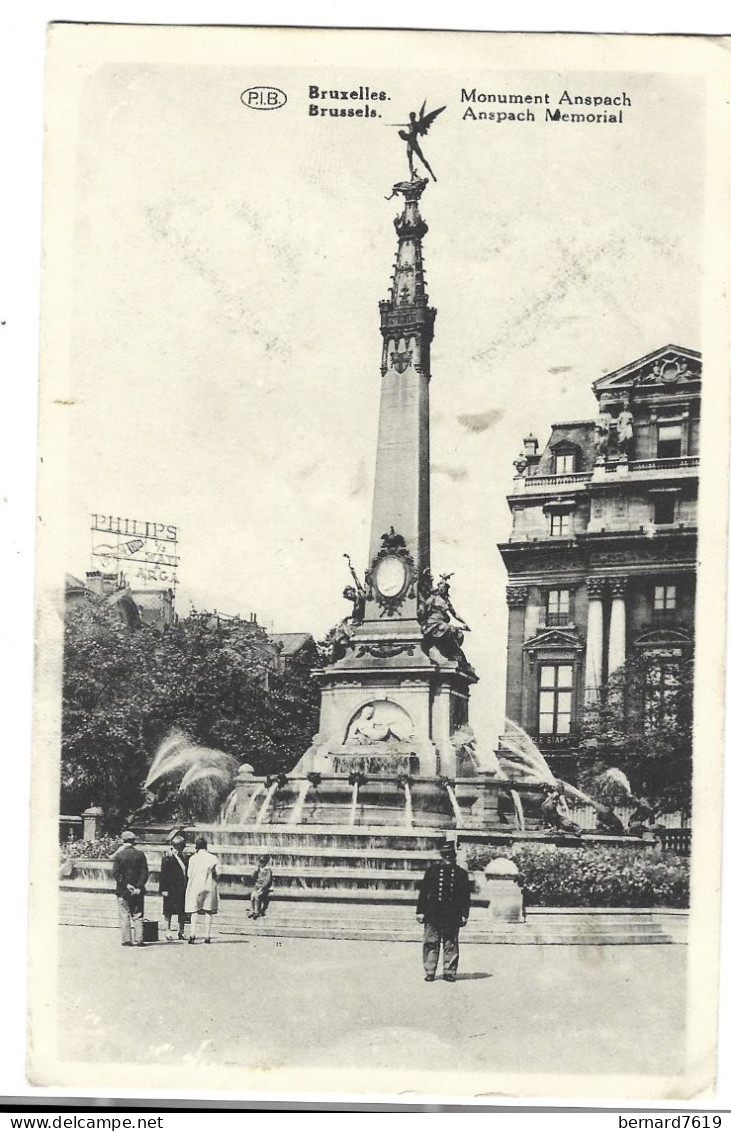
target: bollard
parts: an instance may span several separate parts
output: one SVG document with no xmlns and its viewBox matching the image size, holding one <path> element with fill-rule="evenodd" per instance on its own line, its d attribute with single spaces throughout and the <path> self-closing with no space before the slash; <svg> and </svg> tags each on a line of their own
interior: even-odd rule
<svg viewBox="0 0 731 1131">
<path fill-rule="evenodd" d="M 505 858 L 495 858 L 484 869 L 485 881 L 484 895 L 490 900 L 485 919 L 490 922 L 525 922 L 525 917 L 522 890 L 517 866 L 512 860 Z"/>
<path fill-rule="evenodd" d="M 102 821 L 104 814 L 103 810 L 98 806 L 91 806 L 82 812 L 83 822 L 83 839 L 87 841 L 93 841 L 99 839 L 101 832 Z"/>
</svg>

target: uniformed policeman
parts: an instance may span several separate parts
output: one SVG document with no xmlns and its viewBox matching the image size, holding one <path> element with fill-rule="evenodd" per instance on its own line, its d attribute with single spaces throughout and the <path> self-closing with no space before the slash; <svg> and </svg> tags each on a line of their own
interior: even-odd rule
<svg viewBox="0 0 731 1131">
<path fill-rule="evenodd" d="M 470 907 L 470 889 L 468 872 L 456 864 L 456 848 L 453 842 L 445 841 L 439 846 L 440 860 L 429 865 L 420 887 L 417 905 L 417 921 L 424 925 L 423 959 L 426 982 L 434 982 L 439 958 L 440 946 L 443 951 L 443 977 L 446 982 L 456 982 L 459 954 L 459 930 L 467 923 Z"/>
</svg>

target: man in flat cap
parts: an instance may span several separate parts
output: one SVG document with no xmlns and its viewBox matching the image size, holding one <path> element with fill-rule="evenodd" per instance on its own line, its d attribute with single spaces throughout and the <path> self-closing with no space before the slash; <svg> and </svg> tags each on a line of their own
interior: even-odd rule
<svg viewBox="0 0 731 1131">
<path fill-rule="evenodd" d="M 113 874 L 116 884 L 119 924 L 121 930 L 123 946 L 144 946 L 143 935 L 143 917 L 145 885 L 149 875 L 149 871 L 146 856 L 136 848 L 136 835 L 128 829 L 122 835 L 123 844 L 112 857 Z"/>
<path fill-rule="evenodd" d="M 417 921 L 424 925 L 423 959 L 426 982 L 434 982 L 441 948 L 443 952 L 443 977 L 445 982 L 456 982 L 459 954 L 459 930 L 467 923 L 470 907 L 470 887 L 468 873 L 456 864 L 456 847 L 454 843 L 446 840 L 439 845 L 440 860 L 429 865 L 420 887 L 417 905 Z"/>
</svg>

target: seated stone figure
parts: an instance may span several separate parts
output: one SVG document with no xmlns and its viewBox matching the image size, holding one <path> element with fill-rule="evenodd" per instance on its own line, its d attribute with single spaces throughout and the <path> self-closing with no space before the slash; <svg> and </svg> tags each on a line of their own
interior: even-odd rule
<svg viewBox="0 0 731 1131">
<path fill-rule="evenodd" d="M 438 664 L 440 657 L 455 661 L 471 673 L 472 670 L 461 647 L 465 632 L 470 630 L 468 625 L 456 612 L 451 602 L 448 578 L 443 575 L 439 582 L 424 595 L 420 612 L 420 617 L 423 634 L 423 647 L 432 660 Z"/>
<path fill-rule="evenodd" d="M 563 786 L 559 785 L 549 788 L 541 807 L 541 813 L 545 827 L 578 835 L 581 831 L 580 827 L 570 819 L 568 806 Z"/>
<path fill-rule="evenodd" d="M 412 737 L 413 727 L 410 719 L 406 712 L 396 704 L 388 701 L 375 701 L 363 706 L 351 722 L 347 732 L 346 741 L 362 745 L 369 745 L 407 740 Z"/>
</svg>

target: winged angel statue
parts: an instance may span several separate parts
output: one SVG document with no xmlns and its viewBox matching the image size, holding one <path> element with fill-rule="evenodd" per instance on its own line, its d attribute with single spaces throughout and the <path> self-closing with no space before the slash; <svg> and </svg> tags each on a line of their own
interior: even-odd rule
<svg viewBox="0 0 731 1131">
<path fill-rule="evenodd" d="M 406 142 L 408 163 L 412 179 L 417 179 L 417 174 L 414 167 L 414 156 L 416 156 L 436 183 L 437 178 L 424 156 L 419 143 L 419 138 L 425 136 L 436 118 L 446 107 L 444 106 L 428 113 L 425 113 L 426 102 L 424 101 L 418 115 L 414 112 L 409 113 L 409 122 L 396 124 L 405 128 L 399 129 L 399 137 Z"/>
</svg>

